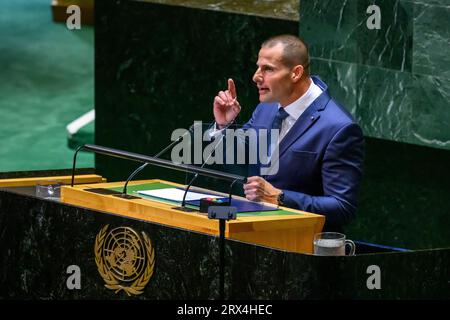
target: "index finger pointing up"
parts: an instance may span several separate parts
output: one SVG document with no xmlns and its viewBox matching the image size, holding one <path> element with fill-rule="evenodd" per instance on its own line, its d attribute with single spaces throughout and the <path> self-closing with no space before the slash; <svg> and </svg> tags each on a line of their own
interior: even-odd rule
<svg viewBox="0 0 450 320">
<path fill-rule="evenodd" d="M 234 82 L 231 78 L 229 79 L 228 80 L 228 90 L 230 93 L 233 99 L 236 99 L 237 98 L 236 89 Z"/>
</svg>

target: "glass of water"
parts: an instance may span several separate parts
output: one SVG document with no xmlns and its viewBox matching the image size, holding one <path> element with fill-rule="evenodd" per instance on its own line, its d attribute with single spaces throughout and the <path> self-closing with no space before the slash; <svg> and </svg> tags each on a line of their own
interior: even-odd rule
<svg viewBox="0 0 450 320">
<path fill-rule="evenodd" d="M 345 249 L 347 244 L 350 248 L 349 255 L 355 255 L 355 244 L 352 240 L 348 240 L 344 234 L 335 232 L 322 232 L 324 233 L 319 233 L 314 236 L 314 254 L 324 256 L 345 256 Z"/>
</svg>

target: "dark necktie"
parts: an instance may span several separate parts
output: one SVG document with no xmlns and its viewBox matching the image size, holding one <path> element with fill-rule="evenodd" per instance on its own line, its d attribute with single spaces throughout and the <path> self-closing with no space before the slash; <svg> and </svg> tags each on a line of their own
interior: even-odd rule
<svg viewBox="0 0 450 320">
<path fill-rule="evenodd" d="M 271 130 L 272 129 L 278 130 L 278 135 L 280 135 L 281 128 L 283 120 L 289 116 L 289 114 L 285 111 L 283 107 L 280 107 L 273 121 Z M 271 145 L 271 136 L 269 133 L 269 155 L 273 154 L 272 153 L 272 151 L 276 145 Z"/>
<path fill-rule="evenodd" d="M 280 107 L 276 115 L 272 124 L 272 129 L 276 129 L 280 130 L 282 125 L 282 121 L 290 115 L 285 111 L 283 107 Z"/>
</svg>

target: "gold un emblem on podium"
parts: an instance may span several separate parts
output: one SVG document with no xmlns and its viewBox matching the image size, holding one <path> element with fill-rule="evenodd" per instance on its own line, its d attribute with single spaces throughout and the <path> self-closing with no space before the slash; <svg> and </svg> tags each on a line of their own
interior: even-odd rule
<svg viewBox="0 0 450 320">
<path fill-rule="evenodd" d="M 116 294 L 123 289 L 129 296 L 142 294 L 145 287 L 153 274 L 155 261 L 155 254 L 150 240 L 146 233 L 142 232 L 142 237 L 130 227 L 120 227 L 113 229 L 108 233 L 108 229 L 109 225 L 105 225 L 96 236 L 95 245 L 95 259 L 99 273 L 105 282 L 105 287 L 109 289 L 114 290 Z"/>
</svg>

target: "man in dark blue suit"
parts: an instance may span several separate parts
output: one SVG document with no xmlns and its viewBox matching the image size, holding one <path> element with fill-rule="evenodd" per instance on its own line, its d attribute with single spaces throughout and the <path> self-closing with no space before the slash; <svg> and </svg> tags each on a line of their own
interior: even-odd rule
<svg viewBox="0 0 450 320">
<path fill-rule="evenodd" d="M 331 231 L 339 231 L 354 218 L 357 208 L 358 191 L 362 175 L 362 168 L 364 153 L 364 143 L 362 131 L 351 115 L 329 96 L 327 86 L 320 78 L 309 74 L 309 55 L 307 47 L 303 41 L 297 37 L 288 34 L 271 38 L 262 44 L 257 63 L 257 69 L 253 77 L 258 89 L 260 102 L 244 129 L 279 129 L 278 150 L 278 172 L 264 176 L 252 175 L 244 186 L 244 193 L 249 200 L 273 203 L 305 211 L 324 215 L 326 219 L 324 230 Z M 241 108 L 238 101 L 233 80 L 228 79 L 228 90 L 219 92 L 214 101 L 214 114 L 216 123 L 219 129 L 225 127 L 237 117 Z"/>
</svg>

